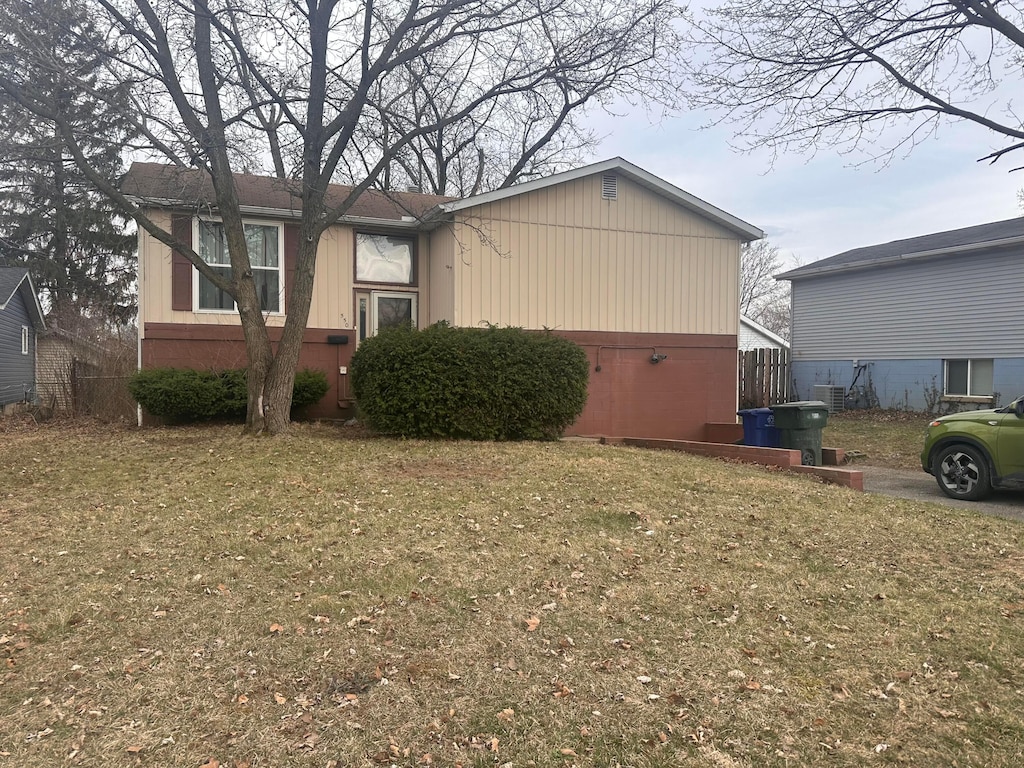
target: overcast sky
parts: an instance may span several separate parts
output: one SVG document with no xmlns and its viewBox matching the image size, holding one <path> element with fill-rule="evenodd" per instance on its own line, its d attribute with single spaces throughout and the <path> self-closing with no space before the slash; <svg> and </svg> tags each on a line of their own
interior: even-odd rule
<svg viewBox="0 0 1024 768">
<path fill-rule="evenodd" d="M 771 162 L 767 153 L 746 154 L 730 149 L 731 131 L 725 127 L 699 131 L 700 115 L 669 119 L 653 125 L 643 116 L 610 117 L 602 114 L 589 122 L 604 139 L 594 160 L 620 156 L 696 196 L 764 230 L 768 239 L 787 257 L 787 267 L 808 263 L 858 247 L 1020 216 L 1015 192 L 1024 185 L 1024 170 L 1009 174 L 1007 169 L 1024 164 L 1024 152 L 1008 156 L 994 166 L 975 161 L 996 146 L 987 131 L 966 123 L 945 127 L 937 137 L 917 146 L 908 157 L 893 159 L 886 167 L 876 162 L 858 165 L 866 156 L 840 156 L 824 147 L 814 156 L 788 155 Z"/>
</svg>

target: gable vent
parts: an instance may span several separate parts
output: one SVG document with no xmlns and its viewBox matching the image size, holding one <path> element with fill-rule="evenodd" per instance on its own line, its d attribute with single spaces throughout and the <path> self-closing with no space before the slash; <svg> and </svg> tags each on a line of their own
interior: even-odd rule
<svg viewBox="0 0 1024 768">
<path fill-rule="evenodd" d="M 613 174 L 604 174 L 602 177 L 602 198 L 610 200 L 613 200 L 617 199 L 617 177 Z"/>
</svg>

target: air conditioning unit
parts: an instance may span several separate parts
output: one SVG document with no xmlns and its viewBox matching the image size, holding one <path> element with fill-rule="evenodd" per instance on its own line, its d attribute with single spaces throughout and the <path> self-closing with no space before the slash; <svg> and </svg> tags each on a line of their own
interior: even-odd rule
<svg viewBox="0 0 1024 768">
<path fill-rule="evenodd" d="M 845 388 L 841 386 L 829 385 L 813 385 L 813 398 L 826 404 L 829 413 L 843 412 L 845 405 Z"/>
</svg>

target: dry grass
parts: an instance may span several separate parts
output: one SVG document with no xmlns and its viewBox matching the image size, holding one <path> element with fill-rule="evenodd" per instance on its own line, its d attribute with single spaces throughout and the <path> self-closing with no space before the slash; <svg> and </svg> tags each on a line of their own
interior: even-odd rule
<svg viewBox="0 0 1024 768">
<path fill-rule="evenodd" d="M 67 426 L 8 430 L 0 443 L 0 520 L 5 536 L 0 569 L 0 763 L 15 766 L 530 766 L 853 766 L 893 764 L 1019 766 L 1023 758 L 1024 565 L 1019 524 L 935 506 L 855 494 L 806 479 L 683 455 L 574 443 L 501 445 L 354 439 L 334 427 L 299 426 L 285 439 L 243 440 L 234 428 L 105 431 Z"/>
<path fill-rule="evenodd" d="M 923 445 L 926 426 L 932 417 L 920 413 L 885 410 L 868 410 L 864 411 L 849 411 L 830 415 L 823 436 L 823 442 L 828 446 L 844 448 L 848 451 L 852 462 L 905 469 L 920 470 L 920 453 Z"/>
</svg>

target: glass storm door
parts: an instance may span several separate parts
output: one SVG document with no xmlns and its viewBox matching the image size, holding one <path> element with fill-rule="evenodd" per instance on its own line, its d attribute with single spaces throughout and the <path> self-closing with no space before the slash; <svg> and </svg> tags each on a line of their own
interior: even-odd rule
<svg viewBox="0 0 1024 768">
<path fill-rule="evenodd" d="M 416 326 L 417 310 L 417 298 L 415 294 L 402 292 L 373 292 L 357 296 L 359 331 L 359 339 L 362 340 L 386 328 Z"/>
</svg>

